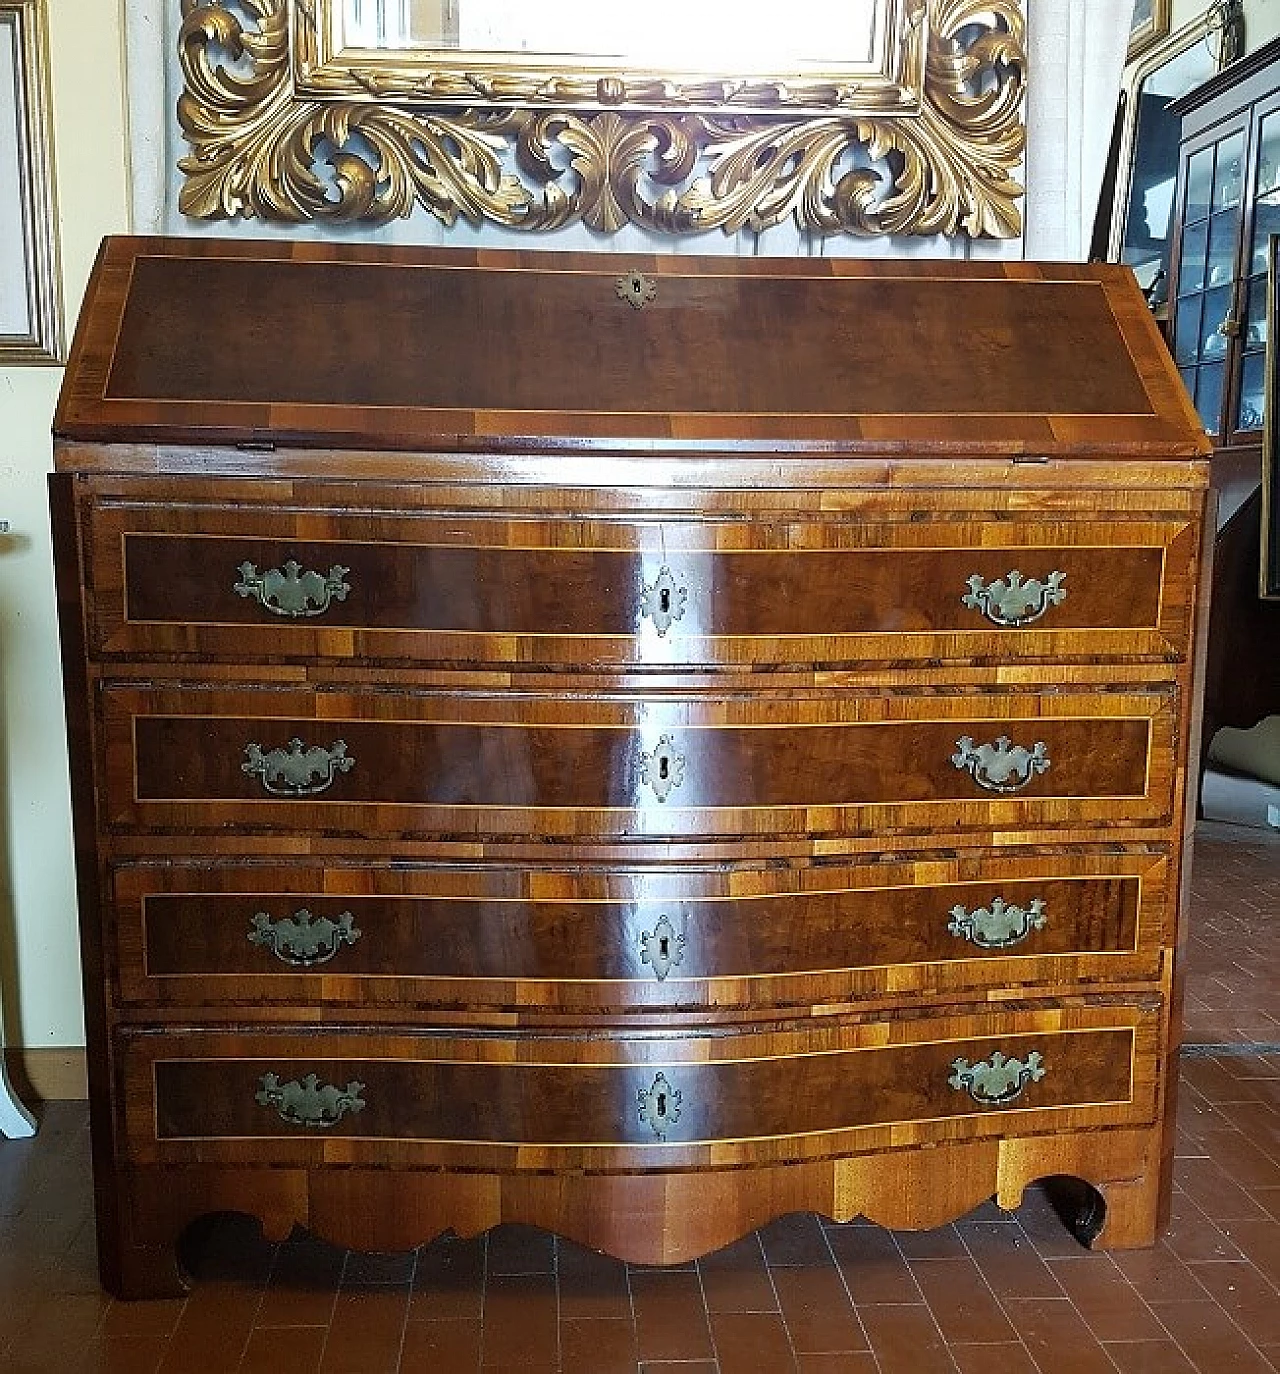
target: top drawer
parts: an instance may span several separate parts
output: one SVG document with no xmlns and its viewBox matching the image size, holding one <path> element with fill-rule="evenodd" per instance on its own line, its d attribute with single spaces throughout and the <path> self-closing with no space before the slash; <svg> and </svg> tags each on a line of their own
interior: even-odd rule
<svg viewBox="0 0 1280 1374">
<path fill-rule="evenodd" d="M 111 502 L 91 507 L 89 531 L 95 593 L 91 643 L 100 656 L 186 655 L 240 662 L 296 658 L 597 667 L 694 666 L 1122 657 L 1176 660 L 1185 655 L 1196 540 L 1193 527 L 1181 521 L 1009 519 L 1008 514 L 937 519 L 920 510 L 895 521 L 691 519 L 510 518 L 320 511 L 291 506 L 240 508 L 208 503 Z"/>
</svg>

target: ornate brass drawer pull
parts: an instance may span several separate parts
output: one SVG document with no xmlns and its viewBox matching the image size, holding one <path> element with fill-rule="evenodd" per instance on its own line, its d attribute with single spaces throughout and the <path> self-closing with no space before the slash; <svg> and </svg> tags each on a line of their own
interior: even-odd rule
<svg viewBox="0 0 1280 1374">
<path fill-rule="evenodd" d="M 683 962 L 686 939 L 684 933 L 676 931 L 668 917 L 664 914 L 660 918 L 652 931 L 642 931 L 639 940 L 642 962 L 651 965 L 658 982 L 664 981 L 672 967 L 677 967 Z"/>
<path fill-rule="evenodd" d="M 270 569 L 259 575 L 255 564 L 246 561 L 239 566 L 240 580 L 234 586 L 234 591 L 241 597 L 254 598 L 268 611 L 276 615 L 289 618 L 313 617 L 323 614 L 334 601 L 344 601 L 351 590 L 344 577 L 351 569 L 335 564 L 326 576 L 314 571 L 303 571 L 300 564 L 291 559 L 280 569 Z"/>
<path fill-rule="evenodd" d="M 299 738 L 293 738 L 286 748 L 264 751 L 257 742 L 246 745 L 242 772 L 259 779 L 267 792 L 277 796 L 298 797 L 318 795 L 330 787 L 338 774 L 350 771 L 355 766 L 355 759 L 347 754 L 345 741 L 339 739 L 328 749 L 318 746 L 307 748 Z"/>
<path fill-rule="evenodd" d="M 352 1079 L 344 1089 L 329 1085 L 321 1086 L 317 1075 L 313 1073 L 300 1080 L 281 1084 L 277 1074 L 268 1073 L 261 1078 L 256 1100 L 260 1105 L 274 1107 L 281 1119 L 292 1125 L 321 1129 L 332 1127 L 348 1112 L 354 1114 L 363 1110 L 367 1103 L 360 1096 L 366 1085 Z"/>
<path fill-rule="evenodd" d="M 980 908 L 971 912 L 961 905 L 954 906 L 949 913 L 952 919 L 948 927 L 949 932 L 957 937 L 967 939 L 981 949 L 1001 949 L 1015 946 L 1027 937 L 1033 929 L 1043 929 L 1048 921 L 1043 913 L 1045 904 L 1041 899 L 1033 899 L 1025 909 L 996 897 L 988 908 Z"/>
<path fill-rule="evenodd" d="M 658 1140 L 665 1142 L 667 1131 L 679 1121 L 682 1113 L 682 1092 L 673 1088 L 663 1073 L 658 1073 L 650 1088 L 637 1090 L 640 1120 L 651 1128 Z"/>
<path fill-rule="evenodd" d="M 640 759 L 641 782 L 651 787 L 658 801 L 663 803 L 671 792 L 679 788 L 684 780 L 685 757 L 676 752 L 671 736 L 663 735 L 653 753 L 642 753 Z"/>
<path fill-rule="evenodd" d="M 987 583 L 978 573 L 967 579 L 969 590 L 962 598 L 962 604 L 980 612 L 996 625 L 1003 627 L 1021 627 L 1038 620 L 1049 608 L 1065 602 L 1067 593 L 1063 586 L 1066 574 L 1060 571 L 1051 572 L 1044 583 L 1035 578 L 1025 581 L 1016 569 L 1003 578 Z"/>
<path fill-rule="evenodd" d="M 1017 1098 L 1029 1083 L 1041 1080 L 1046 1074 L 1041 1053 L 1031 1052 L 1025 1062 L 1016 1058 L 1008 1059 L 997 1050 L 989 1059 L 972 1066 L 964 1057 L 954 1060 L 949 1085 L 956 1090 L 967 1090 L 973 1100 L 986 1107 L 1003 1105 Z"/>
<path fill-rule="evenodd" d="M 683 618 L 687 602 L 688 589 L 676 580 L 669 568 L 663 566 L 654 582 L 643 588 L 640 603 L 642 617 L 650 617 L 659 636 L 664 636 L 672 623 Z"/>
<path fill-rule="evenodd" d="M 309 968 L 327 963 L 336 955 L 343 944 L 354 945 L 362 933 L 355 925 L 352 912 L 343 912 L 336 918 L 314 916 L 304 907 L 291 916 L 274 920 L 267 912 L 258 912 L 252 918 L 251 928 L 247 937 L 250 943 L 267 948 L 283 963 L 299 968 Z"/>
<path fill-rule="evenodd" d="M 1047 771 L 1052 765 L 1044 742 L 1036 742 L 1030 750 L 1022 746 L 1013 746 L 1009 737 L 1001 735 L 993 743 L 975 746 L 973 738 L 966 736 L 957 741 L 957 751 L 950 760 L 957 769 L 969 772 L 979 786 L 989 791 L 1005 794 L 1019 791 L 1036 776 Z"/>
</svg>

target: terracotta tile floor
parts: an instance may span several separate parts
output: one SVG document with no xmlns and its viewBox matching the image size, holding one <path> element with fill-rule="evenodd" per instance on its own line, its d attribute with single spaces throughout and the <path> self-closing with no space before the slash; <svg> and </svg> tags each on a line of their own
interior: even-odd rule
<svg viewBox="0 0 1280 1374">
<path fill-rule="evenodd" d="M 1207 826 L 1198 843 L 1189 962 L 1189 1039 L 1212 1048 L 1184 1058 L 1174 1219 L 1155 1250 L 1110 1256 L 1086 1252 L 1067 1234 L 1038 1190 L 1012 1216 L 988 1205 L 954 1225 L 926 1233 L 890 1233 L 870 1225 L 825 1226 L 811 1216 L 790 1216 L 695 1265 L 673 1270 L 635 1269 L 522 1227 L 502 1227 L 476 1240 L 441 1239 L 411 1255 L 348 1255 L 299 1235 L 280 1247 L 266 1245 L 251 1222 L 223 1218 L 191 1250 L 197 1285 L 186 1300 L 117 1305 L 98 1291 L 94 1267 L 86 1110 L 80 1103 L 50 1103 L 35 1142 L 0 1142 L 0 1368 L 4 1373 L 239 1374 L 381 1374 L 385 1371 L 561 1371 L 565 1374 L 931 1374 L 1117 1374 L 1280 1370 L 1280 838 Z"/>
</svg>

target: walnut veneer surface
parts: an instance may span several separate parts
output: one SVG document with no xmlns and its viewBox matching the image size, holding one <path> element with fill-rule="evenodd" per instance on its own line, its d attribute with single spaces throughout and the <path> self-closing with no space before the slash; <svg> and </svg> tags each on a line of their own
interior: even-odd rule
<svg viewBox="0 0 1280 1374">
<path fill-rule="evenodd" d="M 541 1225 L 634 1261 L 685 1261 L 790 1210 L 928 1227 L 1050 1175 L 1091 1184 L 1080 1233 L 1102 1245 L 1150 1244 L 1167 1210 L 1187 813 L 1203 620 L 1206 445 L 1130 276 L 1113 267 L 644 258 L 120 238 L 106 243 L 89 289 L 57 418 L 53 509 L 72 754 L 102 1277 L 124 1296 L 172 1290 L 176 1238 L 201 1213 L 243 1210 L 279 1235 L 298 1222 L 338 1242 L 388 1250 L 515 1220 Z M 639 311 L 616 287 L 636 270 L 655 288 Z"/>
</svg>

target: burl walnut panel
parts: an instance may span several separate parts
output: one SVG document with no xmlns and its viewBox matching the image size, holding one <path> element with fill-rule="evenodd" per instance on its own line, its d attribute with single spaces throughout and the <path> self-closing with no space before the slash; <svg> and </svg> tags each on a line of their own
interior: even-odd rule
<svg viewBox="0 0 1280 1374">
<path fill-rule="evenodd" d="M 235 825 L 273 831 L 361 831 L 667 838 L 736 834 L 859 832 L 883 824 L 929 826 L 945 803 L 948 823 L 1050 825 L 1061 819 L 1148 821 L 1170 817 L 1175 697 L 1161 694 L 1102 695 L 874 696 L 835 691 L 743 700 L 706 698 L 562 699 L 487 694 L 355 697 L 339 693 L 152 691 L 110 687 L 104 693 L 107 796 L 103 812 L 111 824 L 190 829 Z M 301 759 L 302 792 L 273 772 L 292 758 Z M 990 767 L 966 758 L 965 748 L 997 751 Z"/>
<path fill-rule="evenodd" d="M 953 995 L 1016 983 L 1049 988 L 1067 981 L 1138 980 L 1157 976 L 1169 898 L 1166 860 L 1158 855 L 1007 855 L 906 865 L 820 866 L 794 873 L 767 869 L 669 871 L 659 866 L 599 874 L 533 868 L 520 872 L 443 867 L 400 868 L 128 865 L 113 870 L 122 996 L 130 1002 L 213 1009 L 306 1002 L 353 1003 L 392 1013 L 400 1006 L 633 1009 L 789 1005 L 945 987 Z"/>
<path fill-rule="evenodd" d="M 121 1043 L 130 1159 L 136 1162 L 214 1160 L 272 1163 L 377 1162 L 379 1149 L 395 1142 L 397 1162 L 422 1167 L 457 1164 L 470 1146 L 475 1166 L 513 1169 L 690 1167 L 826 1157 L 888 1135 L 919 1142 L 1003 1132 L 1151 1122 L 1155 1108 L 1152 1054 L 1157 1010 L 1118 1005 L 1063 1013 L 1010 1012 L 745 1034 L 684 1032 L 681 1037 L 526 1033 L 462 1038 L 408 1035 L 187 1032 L 178 1046 L 169 1035 L 129 1035 Z"/>
<path fill-rule="evenodd" d="M 339 1243 L 394 1249 L 518 1220 L 645 1263 L 687 1262 L 790 1210 L 930 1227 L 1052 1175 L 1089 1184 L 1073 1227 L 1094 1245 L 1151 1245 L 1169 1210 L 1189 821 L 1205 605 L 1206 439 L 1128 269 L 1090 265 L 714 259 L 396 249 L 359 244 L 113 239 L 96 265 L 59 402 L 51 494 L 73 789 L 101 1276 L 122 1297 L 177 1291 L 180 1232 L 205 1212 L 247 1211 L 278 1236 L 300 1223 Z M 654 287 L 639 311 L 616 288 L 635 271 Z"/>
<path fill-rule="evenodd" d="M 545 413 L 544 430 L 555 433 L 565 414 L 592 414 L 621 436 L 635 432 L 637 415 L 700 414 L 844 415 L 881 412 L 940 415 L 1016 412 L 1026 409 L 1031 358 L 1015 366 L 981 368 L 975 386 L 973 356 L 923 347 L 902 352 L 891 377 L 880 363 L 885 340 L 915 315 L 920 286 L 887 272 L 873 279 L 809 279 L 763 273 L 687 276 L 662 273 L 656 302 L 643 312 L 620 307 L 613 265 L 540 275 L 536 295 L 518 268 L 407 273 L 392 265 L 243 259 L 225 262 L 148 254 L 138 258 L 105 395 L 108 401 L 154 400 L 234 409 L 254 405 Z M 1139 370 L 1116 334 L 1108 297 L 1101 284 L 956 280 L 934 286 L 945 293 L 936 316 L 958 321 L 1013 363 L 1012 340 L 1035 341 L 1035 388 L 1039 408 L 1054 415 L 1148 414 L 1154 410 Z M 273 302 L 254 331 L 243 330 L 237 309 L 205 314 L 198 331 L 190 328 L 189 301 L 210 296 L 251 309 L 259 300 Z M 350 367 L 350 352 L 364 339 L 378 339 L 378 366 L 366 371 Z M 767 347 L 742 348 L 737 337 L 746 316 L 768 326 Z M 1092 334 L 1101 353 L 1083 370 L 1075 352 L 1080 335 Z M 424 329 L 427 321 L 466 321 L 466 329 Z M 317 329 L 316 302 L 325 302 L 325 327 Z"/>
<path fill-rule="evenodd" d="M 640 523 L 526 518 L 520 522 L 344 513 L 319 517 L 298 506 L 260 509 L 130 504 L 96 507 L 92 532 L 97 588 L 95 639 L 105 654 L 182 653 L 229 660 L 367 656 L 421 661 L 638 665 L 842 662 L 883 658 L 1132 656 L 1179 657 L 1189 611 L 1185 595 L 1197 549 L 1186 522 L 974 519 L 869 523 L 864 519 L 748 526 L 668 520 Z M 1006 587 L 1014 577 L 1032 589 L 1023 599 L 1003 605 L 984 589 Z M 352 491 L 353 499 L 395 506 L 398 492 Z"/>
</svg>

